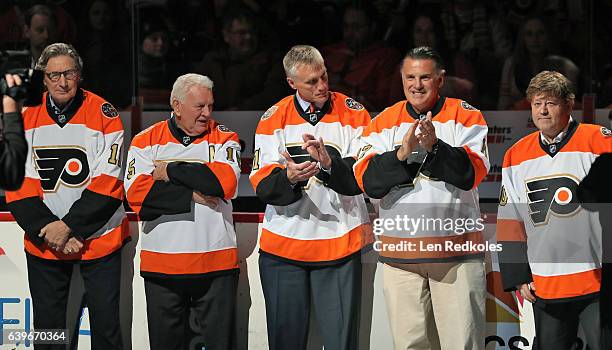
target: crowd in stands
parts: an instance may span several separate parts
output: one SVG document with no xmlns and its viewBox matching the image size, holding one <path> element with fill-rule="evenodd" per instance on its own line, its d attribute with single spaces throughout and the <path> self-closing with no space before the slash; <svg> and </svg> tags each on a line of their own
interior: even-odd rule
<svg viewBox="0 0 612 350">
<path fill-rule="evenodd" d="M 131 105 L 135 81 L 146 105 L 167 109 L 170 85 L 181 73 L 192 72 L 207 75 L 215 82 L 216 110 L 262 110 L 290 92 L 281 64 L 281 54 L 296 44 L 310 44 L 320 49 L 326 61 L 331 89 L 355 97 L 371 111 L 379 111 L 403 98 L 399 67 L 403 54 L 412 47 L 426 45 L 441 52 L 445 61 L 446 79 L 442 94 L 468 100 L 481 109 L 527 109 L 525 89 L 531 77 L 545 69 L 561 71 L 576 85 L 578 101 L 585 92 L 597 93 L 596 108 L 612 106 L 612 22 L 607 18 L 612 11 L 612 1 L 579 2 L 531 0 L 265 0 L 3 0 L 0 5 L 0 50 L 28 50 L 34 63 L 45 46 L 54 42 L 72 43 L 85 60 L 82 85 L 122 108 Z M 137 59 L 137 73 L 132 68 L 132 55 Z M 136 1 L 136 13 L 131 13 L 132 1 Z"/>
</svg>

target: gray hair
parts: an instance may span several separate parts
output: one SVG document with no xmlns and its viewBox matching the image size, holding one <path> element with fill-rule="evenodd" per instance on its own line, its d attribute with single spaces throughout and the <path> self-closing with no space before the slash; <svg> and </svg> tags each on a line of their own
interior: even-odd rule
<svg viewBox="0 0 612 350">
<path fill-rule="evenodd" d="M 83 60 L 72 45 L 64 43 L 55 43 L 47 46 L 43 51 L 39 58 L 35 68 L 38 70 L 46 70 L 47 65 L 49 60 L 54 57 L 63 56 L 67 56 L 71 57 L 74 61 L 76 65 L 76 69 L 80 72 L 82 72 L 83 66 Z"/>
<path fill-rule="evenodd" d="M 212 90 L 214 85 L 213 81 L 209 77 L 202 75 L 193 73 L 189 73 L 180 76 L 177 78 L 173 85 L 170 97 L 170 104 L 171 106 L 174 100 L 182 102 L 190 88 L 194 86 L 201 86 L 208 89 Z"/>
<path fill-rule="evenodd" d="M 324 66 L 324 60 L 321 54 L 315 47 L 307 45 L 298 45 L 292 47 L 283 58 L 283 65 L 285 72 L 288 77 L 294 77 L 296 73 L 297 68 L 302 65 L 316 66 L 317 67 Z"/>
</svg>

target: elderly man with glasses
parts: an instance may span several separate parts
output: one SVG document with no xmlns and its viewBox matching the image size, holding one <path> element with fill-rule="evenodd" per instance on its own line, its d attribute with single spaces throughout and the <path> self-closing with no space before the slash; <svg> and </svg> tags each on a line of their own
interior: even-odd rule
<svg viewBox="0 0 612 350">
<path fill-rule="evenodd" d="M 82 60 L 73 47 L 67 44 L 57 43 L 46 47 L 38 61 L 37 68 L 45 72 L 44 83 L 48 92 L 44 94 L 42 105 L 24 109 L 23 114 L 26 138 L 29 144 L 25 178 L 22 187 L 6 194 L 7 206 L 25 233 L 25 245 L 30 291 L 32 298 L 35 329 L 66 329 L 66 310 L 73 264 L 77 264 L 83 276 L 90 318 L 92 349 L 122 349 L 122 343 L 119 325 L 119 304 L 121 249 L 129 235 L 128 222 L 122 204 L 124 193 L 120 160 L 124 129 L 118 113 L 110 103 L 90 92 L 79 88 L 79 84 L 83 65 Z M 64 349 L 65 345 L 46 345 L 36 344 L 35 349 Z"/>
</svg>

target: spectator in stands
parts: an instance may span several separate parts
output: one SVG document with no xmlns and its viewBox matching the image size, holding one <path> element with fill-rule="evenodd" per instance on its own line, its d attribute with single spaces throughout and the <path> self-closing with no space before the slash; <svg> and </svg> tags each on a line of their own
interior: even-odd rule
<svg viewBox="0 0 612 350">
<path fill-rule="evenodd" d="M 28 42 L 28 48 L 32 57 L 32 67 L 35 65 L 43 50 L 56 39 L 56 19 L 52 11 L 46 5 L 35 5 L 28 10 L 25 16 L 24 35 Z"/>
<path fill-rule="evenodd" d="M 498 109 L 530 109 L 530 105 L 526 99 L 525 91 L 532 77 L 543 70 L 553 70 L 561 72 L 566 77 L 576 86 L 579 72 L 578 67 L 570 60 L 564 57 L 552 54 L 554 45 L 546 25 L 542 19 L 533 17 L 526 20 L 521 27 L 516 41 L 514 54 L 506 59 L 502 71 L 499 92 Z"/>
<path fill-rule="evenodd" d="M 612 109 L 612 62 L 604 67 L 599 75 L 600 85 L 596 103 L 598 108 L 603 108 Z"/>
<path fill-rule="evenodd" d="M 501 72 L 500 68 L 503 60 L 511 54 L 512 43 L 499 9 L 494 7 L 498 2 L 487 2 L 483 0 L 456 0 L 448 3 L 440 15 L 444 28 L 445 36 L 449 45 L 449 49 L 453 52 L 457 51 L 463 54 L 478 68 L 477 73 L 479 104 L 482 108 L 495 108 L 499 83 L 498 78 Z"/>
<path fill-rule="evenodd" d="M 75 2 L 64 0 L 47 0 L 46 4 L 52 12 L 56 20 L 56 31 L 57 41 L 68 43 L 75 43 L 77 39 L 77 26 L 73 16 L 71 13 L 76 13 L 71 11 L 74 7 Z"/>
<path fill-rule="evenodd" d="M 449 51 L 445 39 L 442 33 L 441 24 L 435 22 L 434 17 L 428 14 L 422 13 L 416 16 L 411 27 L 411 34 L 408 38 L 409 47 L 432 47 L 442 56 L 443 60 L 449 62 L 445 76 L 445 80 L 440 92 L 442 96 L 457 98 L 468 101 L 476 101 L 477 91 L 475 81 L 475 75 L 474 68 L 464 55 L 459 52 L 452 55 Z M 391 81 L 390 96 L 389 104 L 393 104 L 406 98 L 403 91 L 401 75 L 397 73 Z"/>
<path fill-rule="evenodd" d="M 221 110 L 234 110 L 238 109 L 257 110 L 264 110 L 285 94 L 288 89 L 281 83 L 283 75 L 283 69 L 279 62 L 281 61 L 279 54 L 260 45 L 260 39 L 256 20 L 249 11 L 242 9 L 236 9 L 226 14 L 223 21 L 223 33 L 224 46 L 217 50 L 207 53 L 202 61 L 194 67 L 195 71 L 210 77 L 215 83 L 216 96 L 215 103 L 215 108 Z"/>
<path fill-rule="evenodd" d="M 398 51 L 387 46 L 379 39 L 376 18 L 376 9 L 366 1 L 359 6 L 351 5 L 346 8 L 343 17 L 343 41 L 333 45 L 322 48 L 321 52 L 326 61 L 329 77 L 330 89 L 341 92 L 353 97 L 364 104 L 368 110 L 381 111 L 388 103 L 390 87 L 389 82 L 393 74 L 397 74 L 397 68 L 401 58 Z"/>
<path fill-rule="evenodd" d="M 143 97 L 146 104 L 152 103 L 165 105 L 170 95 L 168 88 L 178 76 L 184 72 L 183 64 L 170 60 L 168 56 L 170 45 L 170 32 L 168 28 L 166 19 L 162 14 L 161 10 L 150 8 L 141 11 L 140 33 L 139 72 L 138 72 L 140 92 Z"/>
<path fill-rule="evenodd" d="M 18 49 L 22 41 L 23 37 L 22 26 L 23 28 L 22 15 L 19 9 L 14 3 L 15 2 L 6 0 L 1 2 L 0 3 L 0 23 L 3 23 L 0 27 L 0 49 Z"/>
<path fill-rule="evenodd" d="M 130 52 L 126 36 L 121 34 L 124 28 L 120 22 L 119 13 L 110 0 L 90 0 L 87 5 L 82 16 L 83 22 L 79 27 L 78 49 L 83 55 L 84 60 L 89 63 L 85 68 L 83 86 L 96 94 L 104 96 L 116 107 L 126 107 L 130 102 L 130 79 L 125 79 L 129 76 L 130 62 L 128 53 Z"/>
</svg>

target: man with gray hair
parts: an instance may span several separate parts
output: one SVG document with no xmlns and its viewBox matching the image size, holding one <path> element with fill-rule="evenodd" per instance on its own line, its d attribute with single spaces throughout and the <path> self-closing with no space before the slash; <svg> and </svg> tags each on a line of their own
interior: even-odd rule
<svg viewBox="0 0 612 350">
<path fill-rule="evenodd" d="M 237 134 L 211 119 L 214 104 L 213 83 L 208 77 L 196 74 L 186 74 L 179 77 L 173 85 L 170 101 L 173 111 L 168 119 L 157 123 L 135 136 L 129 149 L 125 179 L 127 200 L 142 222 L 140 270 L 145 282 L 150 349 L 185 349 L 197 342 L 198 347 L 209 349 L 231 349 L 234 338 L 236 293 L 238 280 L 238 262 L 236 237 L 233 226 L 231 199 L 235 197 L 240 173 L 240 146 Z M 199 340 L 188 338 L 193 333 Z"/>
<path fill-rule="evenodd" d="M 120 160 L 124 132 L 122 122 L 116 109 L 101 97 L 79 87 L 83 63 L 73 46 L 63 43 L 55 43 L 44 48 L 36 67 L 44 72 L 44 84 L 47 91 L 43 96 L 42 105 L 25 108 L 23 112 L 26 139 L 29 146 L 23 185 L 18 190 L 6 192 L 7 206 L 25 233 L 24 242 L 35 329 L 67 329 L 66 313 L 71 275 L 75 265 L 79 268 L 83 278 L 90 319 L 92 349 L 122 349 L 122 340 L 119 325 L 119 313 L 121 258 L 122 247 L 129 237 L 129 227 L 124 208 L 123 171 Z M 58 348 L 36 344 L 36 349 Z"/>
<path fill-rule="evenodd" d="M 371 228 L 364 200 L 350 170 L 354 159 L 349 156 L 356 153 L 358 136 L 370 120 L 369 114 L 360 103 L 345 95 L 329 91 L 327 71 L 321 54 L 313 46 L 299 45 L 290 49 L 283 61 L 288 83 L 296 92 L 273 105 L 262 116 L 256 131 L 254 160 L 250 180 L 258 197 L 267 204 L 260 241 L 259 267 L 266 307 L 269 348 L 273 350 L 294 349 L 306 349 L 311 301 L 314 308 L 325 349 L 357 349 L 362 267 L 361 250 L 371 243 Z"/>
</svg>

